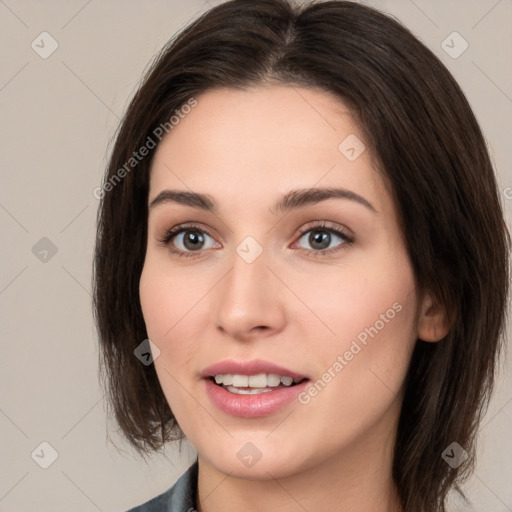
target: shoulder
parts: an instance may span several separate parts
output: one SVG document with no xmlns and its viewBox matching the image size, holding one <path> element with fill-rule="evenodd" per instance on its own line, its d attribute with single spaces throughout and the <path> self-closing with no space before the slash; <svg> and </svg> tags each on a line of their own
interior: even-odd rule
<svg viewBox="0 0 512 512">
<path fill-rule="evenodd" d="M 189 512 L 196 511 L 196 500 L 197 478 L 198 464 L 197 460 L 194 464 L 188 468 L 186 472 L 182 475 L 170 489 L 146 502 L 127 511 L 128 512 Z"/>
</svg>

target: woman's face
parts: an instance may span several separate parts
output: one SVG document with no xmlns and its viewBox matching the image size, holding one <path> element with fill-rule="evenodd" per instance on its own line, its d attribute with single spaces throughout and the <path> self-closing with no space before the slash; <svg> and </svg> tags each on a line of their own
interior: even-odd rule
<svg viewBox="0 0 512 512">
<path fill-rule="evenodd" d="M 272 85 L 240 92 L 228 89 L 208 91 L 160 143 L 151 168 L 147 252 L 140 282 L 141 303 L 149 338 L 161 351 L 154 364 L 165 396 L 181 428 L 204 460 L 221 472 L 247 478 L 263 479 L 294 474 L 329 460 L 349 460 L 364 453 L 373 458 L 389 452 L 401 404 L 401 389 L 418 331 L 418 302 L 412 268 L 402 239 L 393 203 L 372 161 L 363 136 L 341 101 L 321 90 Z M 184 224 L 183 230 L 167 236 L 169 230 Z"/>
</svg>

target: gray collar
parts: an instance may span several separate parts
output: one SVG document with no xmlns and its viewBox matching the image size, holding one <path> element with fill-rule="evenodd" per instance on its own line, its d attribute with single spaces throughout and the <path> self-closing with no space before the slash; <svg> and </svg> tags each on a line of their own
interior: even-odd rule
<svg viewBox="0 0 512 512">
<path fill-rule="evenodd" d="M 198 461 L 196 460 L 181 476 L 172 487 L 163 493 L 147 502 L 129 510 L 128 512 L 196 512 L 196 497 L 198 469 Z"/>
</svg>

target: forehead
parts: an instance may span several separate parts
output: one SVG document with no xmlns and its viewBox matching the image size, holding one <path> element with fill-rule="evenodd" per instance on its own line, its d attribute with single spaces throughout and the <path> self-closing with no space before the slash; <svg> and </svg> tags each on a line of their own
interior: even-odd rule
<svg viewBox="0 0 512 512">
<path fill-rule="evenodd" d="M 197 105 L 175 125 L 158 146 L 152 165 L 150 183 L 150 199 L 163 189 L 170 188 L 208 193 L 224 201 L 238 201 L 243 197 L 247 205 L 269 203 L 292 188 L 327 187 L 344 187 L 365 196 L 371 196 L 377 209 L 384 208 L 385 192 L 380 174 L 374 169 L 369 149 L 365 147 L 364 137 L 346 105 L 332 94 L 318 89 L 279 85 L 253 87 L 244 91 L 229 89 L 210 90 L 197 97 Z"/>
</svg>

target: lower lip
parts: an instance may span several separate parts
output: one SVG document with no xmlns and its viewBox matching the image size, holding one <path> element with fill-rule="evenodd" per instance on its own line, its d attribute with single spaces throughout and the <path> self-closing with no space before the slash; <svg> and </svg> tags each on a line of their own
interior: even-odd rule
<svg viewBox="0 0 512 512">
<path fill-rule="evenodd" d="M 267 416 L 280 410 L 297 398 L 297 395 L 307 387 L 309 380 L 305 380 L 300 383 L 290 387 L 277 389 L 273 391 L 250 395 L 246 394 L 245 395 L 232 393 L 219 386 L 209 379 L 204 379 L 207 393 L 212 402 L 221 410 L 225 413 L 233 416 L 253 418 Z"/>
</svg>

